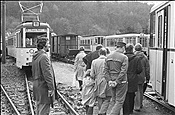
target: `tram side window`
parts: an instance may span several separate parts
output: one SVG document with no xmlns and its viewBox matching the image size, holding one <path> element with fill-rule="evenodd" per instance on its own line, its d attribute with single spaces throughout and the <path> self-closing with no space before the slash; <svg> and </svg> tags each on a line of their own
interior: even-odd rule
<svg viewBox="0 0 175 115">
<path fill-rule="evenodd" d="M 13 45 L 13 37 L 12 37 L 8 39 L 8 43 L 9 47 L 11 45 Z"/>
<path fill-rule="evenodd" d="M 111 38 L 110 42 L 110 46 L 115 46 L 115 40 L 114 42 Z"/>
<path fill-rule="evenodd" d="M 150 23 L 150 30 L 151 34 L 150 35 L 149 46 L 151 47 L 155 47 L 155 12 L 153 12 L 152 14 L 151 12 Z"/>
<path fill-rule="evenodd" d="M 159 16 L 158 19 L 158 47 L 161 48 L 162 46 L 162 16 Z"/>
<path fill-rule="evenodd" d="M 101 44 L 103 44 L 103 37 L 101 37 Z"/>
</svg>

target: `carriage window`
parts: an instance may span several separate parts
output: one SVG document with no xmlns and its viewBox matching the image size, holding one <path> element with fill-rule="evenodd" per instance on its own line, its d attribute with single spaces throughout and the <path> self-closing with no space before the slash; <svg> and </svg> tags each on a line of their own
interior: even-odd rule
<svg viewBox="0 0 175 115">
<path fill-rule="evenodd" d="M 100 43 L 101 41 L 101 37 L 98 37 L 98 44 L 102 44 Z"/>
<path fill-rule="evenodd" d="M 115 40 L 114 42 L 111 38 L 110 42 L 110 46 L 115 46 Z"/>
<path fill-rule="evenodd" d="M 110 40 L 108 38 L 107 42 L 107 46 L 110 46 Z"/>
<path fill-rule="evenodd" d="M 158 47 L 160 47 L 161 49 L 162 45 L 162 16 L 159 16 L 158 19 Z"/>
<path fill-rule="evenodd" d="M 101 37 L 101 44 L 103 44 L 103 37 Z"/>
<path fill-rule="evenodd" d="M 95 39 L 95 43 L 98 43 L 98 39 L 96 37 Z"/>
<path fill-rule="evenodd" d="M 88 40 L 88 44 L 90 44 L 90 40 Z"/>
<path fill-rule="evenodd" d="M 150 20 L 150 30 L 151 34 L 150 35 L 150 39 L 149 43 L 150 47 L 154 47 L 155 45 L 155 12 L 151 13 L 150 17 L 151 15 Z"/>
<path fill-rule="evenodd" d="M 13 37 L 12 37 L 8 39 L 8 45 L 13 45 Z"/>
</svg>

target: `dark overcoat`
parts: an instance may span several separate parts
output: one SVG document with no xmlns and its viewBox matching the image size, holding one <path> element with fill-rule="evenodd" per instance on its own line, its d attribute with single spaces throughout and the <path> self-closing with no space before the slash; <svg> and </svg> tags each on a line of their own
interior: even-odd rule
<svg viewBox="0 0 175 115">
<path fill-rule="evenodd" d="M 138 76 L 139 78 L 138 73 L 139 75 L 142 71 L 142 67 L 140 58 L 137 56 L 133 54 L 135 53 L 127 52 L 124 54 L 127 55 L 129 63 L 127 74 L 128 82 L 128 92 L 135 92 L 137 91 L 138 81 L 139 79 Z"/>
<path fill-rule="evenodd" d="M 48 56 L 47 57 L 47 53 L 43 50 L 40 50 L 42 51 L 38 51 L 33 57 L 32 64 L 32 75 L 34 79 L 33 84 L 33 92 L 34 100 L 37 101 L 42 104 L 51 104 L 53 102 L 53 98 L 48 96 L 48 90 L 53 90 L 53 91 L 55 90 L 53 76 L 53 71 L 51 67 L 51 63 Z"/>
</svg>

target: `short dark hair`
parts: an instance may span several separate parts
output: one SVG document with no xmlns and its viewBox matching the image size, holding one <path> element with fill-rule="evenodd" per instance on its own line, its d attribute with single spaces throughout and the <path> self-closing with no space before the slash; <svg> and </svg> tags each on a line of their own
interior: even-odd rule
<svg viewBox="0 0 175 115">
<path fill-rule="evenodd" d="M 39 49 L 43 49 L 45 47 L 48 40 L 48 38 L 46 37 L 41 37 L 37 39 L 37 47 L 38 51 Z"/>
<path fill-rule="evenodd" d="M 107 52 L 106 48 L 101 48 L 99 51 L 100 56 L 101 55 L 105 55 L 106 57 Z"/>
<path fill-rule="evenodd" d="M 109 48 L 106 47 L 107 54 L 110 54 L 110 52 Z"/>
<path fill-rule="evenodd" d="M 135 46 L 135 50 L 138 51 L 142 51 L 142 45 L 139 43 L 138 42 Z"/>
<path fill-rule="evenodd" d="M 134 48 L 133 44 L 127 44 L 125 49 L 127 53 L 128 52 L 133 52 L 133 48 Z"/>
<path fill-rule="evenodd" d="M 99 43 L 96 47 L 96 50 L 98 50 L 102 48 L 103 46 L 100 44 Z"/>
<path fill-rule="evenodd" d="M 85 50 L 84 46 L 81 46 L 79 49 L 79 51 L 84 51 Z"/>
</svg>

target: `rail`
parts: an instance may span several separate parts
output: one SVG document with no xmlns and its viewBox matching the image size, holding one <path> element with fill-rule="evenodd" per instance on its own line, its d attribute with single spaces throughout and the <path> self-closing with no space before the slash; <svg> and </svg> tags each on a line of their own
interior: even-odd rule
<svg viewBox="0 0 175 115">
<path fill-rule="evenodd" d="M 31 98 L 29 90 L 28 81 L 26 76 L 25 74 L 25 79 L 27 90 L 28 99 L 31 112 L 32 115 L 34 115 L 34 110 L 32 105 Z"/>
<path fill-rule="evenodd" d="M 169 110 L 170 110 L 175 113 L 175 108 L 170 106 L 169 104 L 165 103 L 162 102 L 155 98 L 153 97 L 155 96 L 150 95 L 147 91 L 146 93 L 145 91 L 144 96 L 154 101 L 163 106 Z"/>
<path fill-rule="evenodd" d="M 5 95 L 12 106 L 17 115 L 21 115 L 20 114 L 16 107 L 6 92 L 2 85 L 1 84 L 1 89 L 2 89 Z"/>
<path fill-rule="evenodd" d="M 65 99 L 59 92 L 60 91 L 57 91 L 58 95 L 63 101 L 69 109 L 71 112 L 72 113 L 74 114 L 72 115 L 79 115 L 72 107 Z"/>
</svg>

